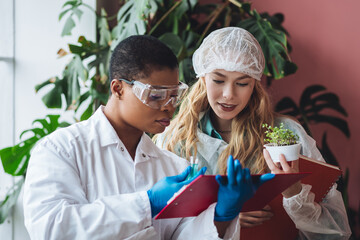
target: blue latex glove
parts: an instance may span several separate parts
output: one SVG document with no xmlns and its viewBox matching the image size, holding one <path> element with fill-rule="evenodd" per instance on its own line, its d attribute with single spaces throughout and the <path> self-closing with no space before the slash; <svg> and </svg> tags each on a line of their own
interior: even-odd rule
<svg viewBox="0 0 360 240">
<path fill-rule="evenodd" d="M 253 196 L 257 189 L 265 182 L 271 179 L 276 175 L 272 174 L 265 174 L 261 176 L 258 182 L 253 183 L 248 167 L 243 169 L 238 159 L 234 161 L 233 156 L 230 155 L 228 159 L 227 176 L 223 176 L 217 175 L 216 179 L 219 184 L 218 197 L 218 201 L 215 208 L 215 215 L 214 220 L 220 222 L 225 221 L 229 221 L 235 218 L 240 212 L 244 203 Z"/>
<path fill-rule="evenodd" d="M 189 165 L 181 174 L 173 176 L 165 177 L 156 183 L 152 188 L 147 191 L 151 206 L 152 218 L 156 215 L 167 205 L 167 201 L 179 190 L 185 185 L 190 183 L 200 175 L 204 174 L 206 170 L 206 167 L 203 167 L 195 176 L 190 179 L 186 180 L 187 177 L 191 170 Z"/>
</svg>

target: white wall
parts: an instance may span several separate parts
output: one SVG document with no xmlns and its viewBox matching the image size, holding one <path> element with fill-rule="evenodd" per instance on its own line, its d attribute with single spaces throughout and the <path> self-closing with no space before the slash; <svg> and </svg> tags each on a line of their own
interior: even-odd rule
<svg viewBox="0 0 360 240">
<path fill-rule="evenodd" d="M 1 32 L 0 37 L 0 80 L 1 84 L 0 91 L 0 148 L 5 147 L 5 146 L 14 142 L 13 130 L 14 128 L 13 90 L 14 76 L 14 24 L 13 9 L 14 9 L 12 1 L 5 0 L 5 1 L 0 2 L 0 28 Z M 4 174 L 2 166 L 0 163 L 0 201 L 4 199 L 5 195 L 9 188 L 13 183 L 13 179 L 8 175 Z M 0 236 L 5 236 L 5 239 L 12 239 L 13 225 L 12 218 L 8 218 L 0 227 Z"/>
<path fill-rule="evenodd" d="M 57 51 L 61 48 L 67 49 L 67 43 L 77 43 L 78 36 L 83 35 L 88 39 L 95 40 L 95 15 L 84 8 L 84 14 L 80 23 L 73 32 L 73 36 L 61 37 L 61 33 L 64 22 L 59 22 L 58 17 L 65 0 L 56 1 L 38 0 L 0 0 L 0 28 L 2 37 L 0 37 L 0 126 L 0 149 L 19 142 L 19 136 L 22 131 L 32 127 L 32 121 L 38 118 L 43 118 L 48 114 L 58 112 L 48 110 L 42 102 L 41 98 L 45 91 L 40 91 L 37 95 L 34 90 L 34 86 L 53 76 L 61 75 L 63 69 L 69 58 L 57 59 Z M 6 240 L 25 240 L 29 238 L 23 224 L 21 196 L 12 215 L 4 224 L 0 225 L 0 238 Z M 0 166 L 0 201 L 4 198 L 7 188 L 12 185 L 13 179 L 4 173 Z M 83 1 L 93 7 L 96 7 L 96 0 Z"/>
</svg>

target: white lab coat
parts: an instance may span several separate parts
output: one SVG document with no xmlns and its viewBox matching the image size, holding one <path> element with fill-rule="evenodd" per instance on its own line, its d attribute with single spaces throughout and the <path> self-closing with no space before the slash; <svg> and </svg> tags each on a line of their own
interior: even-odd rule
<svg viewBox="0 0 360 240">
<path fill-rule="evenodd" d="M 336 190 L 336 183 L 331 189 L 324 200 L 319 204 L 314 201 L 314 194 L 310 191 L 312 186 L 303 184 L 301 193 L 290 198 L 283 198 L 283 204 L 284 208 L 299 230 L 299 239 L 309 239 L 313 240 L 318 239 L 324 240 L 333 239 L 349 239 L 351 232 L 348 222 L 347 216 L 342 197 L 340 192 Z M 199 141 L 197 144 L 197 157 L 199 160 L 199 168 L 206 166 L 208 169 L 206 174 L 219 174 L 217 163 L 219 156 L 228 144 L 224 141 L 210 136 L 198 129 L 197 134 Z M 322 156 L 316 146 L 315 140 L 308 135 L 300 124 L 288 118 L 281 117 L 276 120 L 276 125 L 280 125 L 280 121 L 284 123 L 284 127 L 293 130 L 300 138 L 299 140 L 302 144 L 301 154 L 320 161 L 325 162 Z M 163 133 L 158 138 L 156 143 L 161 149 L 163 146 Z M 181 157 L 180 145 L 175 146 L 175 153 Z M 200 113 L 200 120 L 204 115 L 204 113 Z"/>
<path fill-rule="evenodd" d="M 157 148 L 148 136 L 144 133 L 137 147 L 135 159 L 132 159 L 100 107 L 90 119 L 56 131 L 42 140 L 35 148 L 32 153 L 27 172 L 24 189 L 24 209 L 25 225 L 32 239 L 67 239 L 71 240 L 78 239 L 203 239 L 219 239 L 216 228 L 213 222 L 215 203 L 195 218 L 153 220 L 151 217 L 150 203 L 146 191 L 152 187 L 157 181 L 166 176 L 179 174 L 187 167 L 188 161 L 178 157 L 173 153 Z M 239 235 L 238 221 L 234 219 L 225 236 L 226 239 L 238 239 Z"/>
</svg>

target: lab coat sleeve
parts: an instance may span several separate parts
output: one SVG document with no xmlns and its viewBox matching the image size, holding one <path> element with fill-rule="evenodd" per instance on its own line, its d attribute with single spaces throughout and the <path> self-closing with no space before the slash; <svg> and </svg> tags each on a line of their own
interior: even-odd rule
<svg viewBox="0 0 360 240">
<path fill-rule="evenodd" d="M 102 197 L 91 203 L 87 201 L 84 183 L 80 182 L 79 171 L 75 163 L 74 156 L 57 148 L 56 145 L 46 138 L 36 147 L 32 153 L 27 172 L 24 189 L 24 212 L 25 224 L 31 239 L 44 239 L 48 240 L 55 239 L 125 239 L 133 237 L 137 239 L 145 239 L 157 234 L 151 223 L 151 210 L 148 197 L 146 191 L 133 193 Z"/>
<path fill-rule="evenodd" d="M 214 215 L 216 203 L 210 205 L 208 209 L 202 212 L 199 216 L 190 218 L 183 218 L 175 231 L 172 239 L 196 239 L 211 240 L 215 240 L 222 239 L 218 237 L 218 233 L 215 225 L 214 224 Z M 227 230 L 225 235 L 223 239 L 234 239 L 238 240 L 240 237 L 240 228 L 239 219 L 237 216 L 231 223 Z"/>
<path fill-rule="evenodd" d="M 336 190 L 336 184 L 332 187 L 324 199 L 321 203 L 316 203 L 314 200 L 315 195 L 311 191 L 311 186 L 309 185 L 302 184 L 302 191 L 298 194 L 290 198 L 283 198 L 283 204 L 284 208 L 299 230 L 299 239 L 319 239 L 323 240 L 334 239 L 349 239 L 351 232 L 349 225 L 347 215 L 342 197 L 340 192 Z M 317 148 L 315 140 L 308 135 L 302 127 L 301 125 L 291 120 L 287 120 L 284 125 L 299 135 L 302 146 L 301 154 L 320 161 L 325 162 L 321 154 Z"/>
<path fill-rule="evenodd" d="M 299 230 L 299 239 L 322 239 L 349 239 L 351 232 L 348 222 L 345 207 L 340 192 L 336 190 L 336 183 L 331 189 L 324 200 L 319 204 L 314 201 L 315 195 L 311 191 L 311 186 L 303 184 L 302 186 L 302 190 L 299 194 L 289 198 L 284 198 L 283 201 L 284 208 Z"/>
</svg>

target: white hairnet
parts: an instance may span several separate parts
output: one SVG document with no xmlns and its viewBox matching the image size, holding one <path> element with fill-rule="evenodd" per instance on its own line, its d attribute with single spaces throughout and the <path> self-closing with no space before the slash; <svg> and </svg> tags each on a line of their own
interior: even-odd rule
<svg viewBox="0 0 360 240">
<path fill-rule="evenodd" d="M 209 73 L 216 69 L 222 69 L 228 71 L 237 71 L 246 74 L 255 79 L 260 80 L 264 70 L 265 62 L 264 56 L 261 47 L 258 42 L 254 37 L 254 36 L 244 29 L 237 27 L 225 27 L 211 32 L 203 41 L 199 48 L 195 52 L 192 59 L 195 72 L 197 77 L 201 77 L 208 73 Z"/>
</svg>

